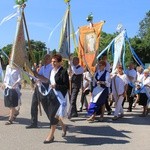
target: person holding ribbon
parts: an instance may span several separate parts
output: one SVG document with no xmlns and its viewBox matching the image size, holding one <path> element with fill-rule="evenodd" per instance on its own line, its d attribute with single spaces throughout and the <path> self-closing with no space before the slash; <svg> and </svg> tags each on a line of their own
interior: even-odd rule
<svg viewBox="0 0 150 150">
<path fill-rule="evenodd" d="M 20 90 L 20 86 L 22 77 L 20 69 L 13 64 L 8 64 L 10 65 L 7 65 L 4 79 L 3 83 L 4 95 L 4 103 L 5 107 L 8 107 L 9 109 L 9 117 L 8 121 L 4 124 L 7 125 L 11 125 L 16 117 L 19 113 L 16 109 L 17 108 L 14 108 L 18 106 L 18 102 L 20 98 L 21 95 Z"/>
<path fill-rule="evenodd" d="M 52 68 L 53 68 L 51 64 L 51 55 L 47 54 L 46 54 L 44 58 L 44 64 L 41 68 L 37 74 L 36 69 L 34 72 L 35 78 L 38 78 L 36 79 L 35 84 L 37 81 L 37 80 L 41 80 L 43 86 L 38 86 L 36 85 L 32 98 L 31 109 L 31 124 L 25 127 L 28 129 L 35 128 L 39 127 L 38 126 L 38 105 L 41 110 L 41 103 L 42 105 L 47 116 L 48 116 L 48 111 L 47 100 L 46 102 L 47 97 L 45 94 L 45 96 L 40 93 L 39 90 L 43 91 L 43 92 L 49 88 L 49 82 L 48 82 Z"/>
<path fill-rule="evenodd" d="M 63 134 L 62 132 L 62 137 L 66 136 L 67 128 L 67 127 L 63 122 L 63 116 L 64 118 L 67 114 L 67 98 L 70 96 L 66 93 L 68 93 L 69 87 L 69 76 L 67 70 L 62 67 L 62 57 L 60 54 L 56 54 L 52 56 L 52 61 L 51 61 L 53 68 L 51 72 L 50 79 L 50 83 L 48 97 L 47 101 L 48 101 L 49 118 L 51 123 L 51 128 L 46 139 L 45 138 L 44 144 L 51 143 L 54 141 L 54 134 L 56 127 L 56 126 L 58 123 L 62 126 Z"/>
</svg>

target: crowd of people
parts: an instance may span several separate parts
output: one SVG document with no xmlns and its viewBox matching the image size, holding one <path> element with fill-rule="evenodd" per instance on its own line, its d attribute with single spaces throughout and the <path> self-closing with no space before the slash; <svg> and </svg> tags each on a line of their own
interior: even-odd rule
<svg viewBox="0 0 150 150">
<path fill-rule="evenodd" d="M 104 121 L 105 107 L 109 115 L 112 114 L 112 110 L 111 106 L 113 102 L 115 107 L 112 120 L 117 120 L 120 118 L 124 117 L 124 102 L 127 101 L 129 105 L 127 111 L 131 112 L 136 105 L 137 104 L 142 105 L 143 110 L 140 116 L 144 117 L 148 114 L 149 110 L 148 106 L 150 101 L 150 69 L 145 69 L 138 65 L 135 70 L 135 66 L 133 62 L 129 63 L 127 70 L 124 70 L 121 64 L 118 65 L 114 73 L 111 72 L 111 67 L 108 61 L 106 55 L 102 57 L 102 59 L 98 60 L 94 74 L 92 75 L 88 66 L 83 67 L 79 65 L 79 57 L 74 57 L 70 59 L 70 66 L 68 70 L 63 68 L 62 61 L 62 57 L 59 53 L 52 56 L 47 53 L 44 58 L 43 64 L 40 63 L 38 69 L 34 63 L 32 70 L 34 74 L 34 78 L 32 79 L 35 85 L 34 92 L 32 97 L 31 110 L 31 124 L 25 127 L 28 129 L 34 128 L 38 128 L 38 105 L 39 107 L 39 112 L 41 108 L 41 104 L 48 118 L 49 122 L 50 130 L 45 140 L 44 139 L 44 144 L 51 143 L 54 141 L 54 135 L 56 127 L 59 124 L 62 128 L 62 137 L 65 137 L 68 129 L 68 126 L 63 122 L 63 118 L 67 117 L 68 119 L 72 119 L 74 117 L 78 117 L 79 113 L 83 111 L 84 107 L 87 112 L 87 121 L 94 122 L 98 118 L 98 121 Z M 19 109 L 17 109 L 21 95 L 21 70 L 15 64 L 11 65 L 10 64 L 7 66 L 3 84 L 4 94 L 4 101 L 5 107 L 8 107 L 10 109 L 9 118 L 5 125 L 11 125 L 16 118 L 19 113 Z M 81 90 L 81 96 L 79 101 L 80 105 L 78 109 L 77 98 Z M 87 98 L 88 94 L 90 98 L 90 102 Z M 67 111 L 67 105 L 69 105 L 69 109 Z M 101 117 L 95 117 L 98 115 Z M 66 102 L 69 101 L 69 104 Z"/>
</svg>

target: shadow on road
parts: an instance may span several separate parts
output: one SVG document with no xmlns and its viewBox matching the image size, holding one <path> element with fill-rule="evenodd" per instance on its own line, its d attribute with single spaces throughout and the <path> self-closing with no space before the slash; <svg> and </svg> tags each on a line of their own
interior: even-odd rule
<svg viewBox="0 0 150 150">
<path fill-rule="evenodd" d="M 69 128 L 69 132 L 78 133 L 78 135 L 81 135 L 81 137 L 73 136 L 68 136 L 64 139 L 68 140 L 65 142 L 72 144 L 80 144 L 89 146 L 90 145 L 94 145 L 111 144 L 124 144 L 129 143 L 129 140 L 123 140 L 122 138 L 130 139 L 129 137 L 123 134 L 131 131 L 118 131 L 114 129 L 109 126 L 99 126 L 95 127 L 85 126 L 77 126 L 75 127 Z M 119 139 L 116 139 L 117 138 Z"/>
</svg>

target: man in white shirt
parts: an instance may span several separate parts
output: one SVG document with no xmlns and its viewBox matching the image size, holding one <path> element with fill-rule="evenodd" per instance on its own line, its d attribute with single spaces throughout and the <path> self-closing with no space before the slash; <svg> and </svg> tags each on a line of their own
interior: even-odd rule
<svg viewBox="0 0 150 150">
<path fill-rule="evenodd" d="M 129 65 L 128 69 L 126 70 L 126 74 L 128 78 L 128 83 L 127 98 L 128 103 L 129 101 L 129 106 L 127 111 L 130 112 L 132 111 L 132 106 L 134 101 L 134 97 L 135 96 L 131 95 L 134 84 L 135 80 L 136 82 L 137 73 L 135 69 L 134 70 L 135 66 L 133 62 L 132 61 Z"/>
<path fill-rule="evenodd" d="M 72 117 L 78 117 L 77 108 L 76 103 L 78 94 L 81 87 L 83 75 L 84 70 L 82 66 L 79 65 L 79 59 L 78 57 L 74 57 L 72 61 L 71 63 L 70 61 L 72 75 L 71 78 L 71 93 L 70 102 L 70 106 L 68 114 L 68 118 L 70 119 Z"/>
<path fill-rule="evenodd" d="M 37 128 L 38 126 L 38 107 L 40 101 L 42 105 L 47 116 L 48 116 L 48 108 L 47 101 L 43 99 L 47 98 L 41 94 L 40 93 L 37 85 L 33 94 L 31 108 L 31 125 L 25 127 L 28 129 L 33 128 Z M 38 74 L 36 72 L 35 75 L 37 78 L 45 78 L 49 80 L 50 74 L 52 69 L 52 65 L 50 64 L 51 62 L 51 56 L 48 54 L 46 54 L 44 58 L 44 64 L 39 71 Z M 42 83 L 46 89 L 49 87 L 49 83 Z M 41 91 L 44 90 L 41 86 Z"/>
</svg>

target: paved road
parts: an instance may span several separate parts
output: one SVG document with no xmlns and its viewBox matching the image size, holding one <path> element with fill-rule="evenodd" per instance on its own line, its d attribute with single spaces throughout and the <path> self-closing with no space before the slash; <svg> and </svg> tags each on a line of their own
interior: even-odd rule
<svg viewBox="0 0 150 150">
<path fill-rule="evenodd" d="M 127 150 L 150 150 L 150 142 L 149 138 L 150 134 L 150 115 L 144 118 L 138 116 L 141 112 L 141 107 L 139 106 L 135 109 L 134 109 L 132 113 L 125 112 L 125 117 L 121 119 L 116 121 L 112 121 L 111 119 L 113 115 L 108 116 L 105 113 L 105 118 L 104 122 L 87 123 L 85 115 L 87 113 L 85 112 L 80 113 L 78 118 L 75 118 L 71 121 L 66 119 L 64 120 L 69 126 L 69 130 L 66 137 L 62 139 L 61 134 L 62 132 L 60 127 L 58 125 L 55 135 L 55 142 L 47 145 L 43 144 L 43 142 L 49 130 L 48 120 L 43 110 L 43 115 L 39 117 L 39 124 L 40 128 L 36 129 L 26 129 L 25 126 L 30 124 L 30 108 L 32 93 L 29 89 L 22 89 L 22 104 L 20 114 L 16 120 L 13 125 L 8 126 L 4 125 L 7 119 L 8 109 L 3 107 L 3 98 L 1 89 L 0 91 L 0 150 L 46 150 L 50 149 L 55 150 L 88 150 L 92 149 L 93 150 Z"/>
</svg>

